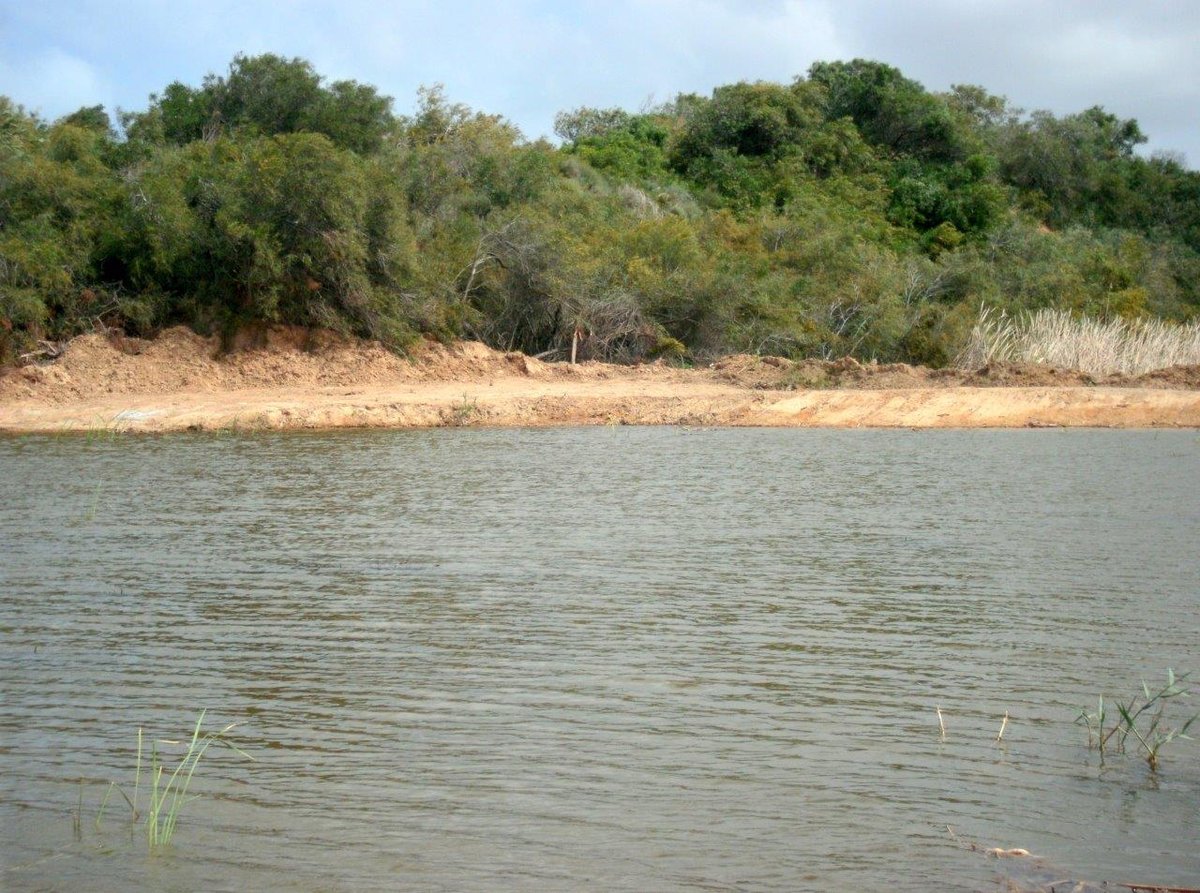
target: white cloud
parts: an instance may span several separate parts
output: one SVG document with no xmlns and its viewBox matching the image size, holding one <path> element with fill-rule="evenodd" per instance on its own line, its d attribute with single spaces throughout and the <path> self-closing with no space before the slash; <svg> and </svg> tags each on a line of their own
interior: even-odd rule
<svg viewBox="0 0 1200 893">
<path fill-rule="evenodd" d="M 105 79 L 93 65 L 80 58 L 56 48 L 51 48 L 40 52 L 30 58 L 0 61 L 0 91 L 25 107 L 55 117 L 85 105 L 108 104 L 112 97 L 112 91 Z"/>
<path fill-rule="evenodd" d="M 1017 106 L 1067 113 L 1100 103 L 1119 115 L 1137 117 L 1159 146 L 1181 148 L 1200 161 L 1200 135 L 1194 112 L 1200 99 L 1200 3 L 1188 0 L 1135 4 L 1117 0 L 762 0 L 428 0 L 295 0 L 286 4 L 264 0 L 130 0 L 118 2 L 47 0 L 34 4 L 0 0 L 0 90 L 53 116 L 99 100 L 141 108 L 148 94 L 177 79 L 195 83 L 208 71 L 223 70 L 235 52 L 271 51 L 308 58 L 326 76 L 370 82 L 396 97 L 400 110 L 410 109 L 417 85 L 442 81 L 453 99 L 510 117 L 532 136 L 548 132 L 555 111 L 584 104 L 637 107 L 649 96 L 664 100 L 678 92 L 708 92 L 716 85 L 742 79 L 788 80 L 819 59 L 865 57 L 890 62 L 934 90 L 971 82 L 1008 96 Z"/>
<path fill-rule="evenodd" d="M 975 3 L 957 0 L 881 4 L 860 0 L 844 0 L 835 7 L 837 24 L 856 54 L 887 60 L 932 89 L 945 89 L 953 83 L 973 83 L 1007 96 L 1019 107 L 1069 113 L 1099 104 L 1124 117 L 1136 117 L 1153 139 L 1152 147 L 1185 149 L 1194 161 L 1200 160 L 1200 134 L 1193 111 L 1200 98 L 1200 4 L 1189 0 L 1162 0 L 1153 4 L 1133 4 L 1111 0 L 980 0 Z"/>
</svg>

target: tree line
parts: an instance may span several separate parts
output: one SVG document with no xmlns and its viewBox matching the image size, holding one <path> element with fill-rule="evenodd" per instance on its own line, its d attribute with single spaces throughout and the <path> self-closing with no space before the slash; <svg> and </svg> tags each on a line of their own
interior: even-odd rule
<svg viewBox="0 0 1200 893">
<path fill-rule="evenodd" d="M 104 327 L 142 335 L 175 323 L 229 336 L 246 325 L 282 322 L 372 337 L 401 351 L 417 337 L 477 338 L 499 348 L 562 357 L 578 332 L 583 356 L 629 361 L 662 356 L 687 361 L 732 351 L 945 364 L 956 355 L 982 306 L 1012 313 L 1050 307 L 1106 318 L 1194 318 L 1200 311 L 1200 175 L 1171 154 L 1141 157 L 1142 129 L 1097 107 L 1073 115 L 1027 114 L 978 86 L 931 92 L 890 65 L 865 60 L 817 63 L 790 83 L 737 83 L 641 110 L 581 108 L 560 113 L 554 125 L 562 144 L 526 139 L 507 119 L 453 103 L 439 87 L 421 88 L 412 114 L 397 114 L 392 99 L 357 81 L 326 81 L 303 59 L 243 55 L 196 87 L 172 82 L 141 110 L 110 115 L 97 105 L 49 123 L 0 96 L 0 362 L 10 362 L 45 342 Z"/>
</svg>

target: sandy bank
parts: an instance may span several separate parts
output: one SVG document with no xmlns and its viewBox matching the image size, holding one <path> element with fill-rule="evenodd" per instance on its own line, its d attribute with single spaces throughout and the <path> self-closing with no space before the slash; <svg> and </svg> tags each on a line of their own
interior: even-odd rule
<svg viewBox="0 0 1200 893">
<path fill-rule="evenodd" d="M 866 366 L 847 360 L 829 363 L 734 356 L 697 371 L 656 364 L 626 367 L 597 363 L 549 364 L 518 354 L 499 353 L 479 344 L 424 345 L 409 359 L 400 359 L 376 345 L 283 329 L 264 332 L 222 355 L 216 342 L 176 328 L 151 342 L 87 335 L 72 342 L 55 362 L 8 371 L 0 380 L 0 429 L 11 433 L 104 430 L 159 432 L 189 430 L 494 425 L 660 424 L 864 427 L 1024 427 L 1031 426 L 1200 427 L 1200 367 L 1177 368 L 1131 380 L 1116 378 L 1098 381 L 1078 373 L 1040 367 L 996 366 L 968 373 L 898 365 Z"/>
</svg>

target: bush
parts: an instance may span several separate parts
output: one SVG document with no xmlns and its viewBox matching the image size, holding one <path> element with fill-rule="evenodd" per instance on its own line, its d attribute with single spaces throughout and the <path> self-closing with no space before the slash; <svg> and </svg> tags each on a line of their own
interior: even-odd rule
<svg viewBox="0 0 1200 893">
<path fill-rule="evenodd" d="M 101 107 L 86 107 L 50 124 L 0 97 L 0 354 L 5 362 L 37 345 L 93 328 L 120 327 L 139 333 L 182 321 L 209 332 L 274 321 L 339 329 L 401 346 L 416 334 L 481 338 L 496 347 L 564 357 L 574 343 L 583 356 L 631 361 L 656 355 L 703 357 L 729 351 L 946 363 L 959 354 L 981 304 L 1018 316 L 1047 307 L 1108 321 L 1160 317 L 1182 322 L 1200 315 L 1200 176 L 1169 156 L 1143 160 L 1132 151 L 1143 137 L 1136 124 L 1094 108 L 1074 116 L 1020 115 L 979 87 L 934 95 L 890 66 L 864 60 L 818 64 L 789 84 L 741 83 L 718 87 L 707 97 L 686 94 L 643 112 L 584 108 L 558 116 L 562 148 L 527 139 L 507 120 L 450 101 L 439 86 L 421 89 L 412 115 L 394 116 L 391 99 L 356 81 L 327 82 L 304 59 L 236 56 L 227 71 L 196 86 L 171 83 L 143 111 L 123 114 L 119 134 Z"/>
</svg>

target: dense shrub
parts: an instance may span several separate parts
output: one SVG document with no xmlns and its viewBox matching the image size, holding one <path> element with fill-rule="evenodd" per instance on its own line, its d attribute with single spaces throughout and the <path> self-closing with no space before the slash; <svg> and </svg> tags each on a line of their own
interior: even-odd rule
<svg viewBox="0 0 1200 893">
<path fill-rule="evenodd" d="M 396 116 L 391 99 L 356 81 L 327 82 L 304 60 L 243 55 L 196 87 L 174 82 L 115 127 L 103 107 L 87 107 L 50 124 L 0 97 L 0 362 L 36 350 L 36 344 L 104 326 L 140 333 L 180 321 L 211 332 L 266 320 L 329 327 L 402 346 L 418 333 L 483 339 L 494 346 L 562 357 L 574 346 L 583 357 L 696 359 L 727 351 L 947 363 L 961 352 L 981 305 L 1016 314 L 1048 308 L 1105 319 L 1194 319 L 1200 306 L 1200 176 L 1173 157 L 1141 158 L 1138 124 L 1093 108 L 1076 115 L 1019 114 L 1002 98 L 968 85 L 933 94 L 888 65 L 867 61 L 819 63 L 790 84 L 738 83 L 640 111 L 582 108 L 557 116 L 561 146 L 527 139 L 507 120 L 452 103 L 439 87 L 421 88 L 413 115 Z"/>
</svg>

